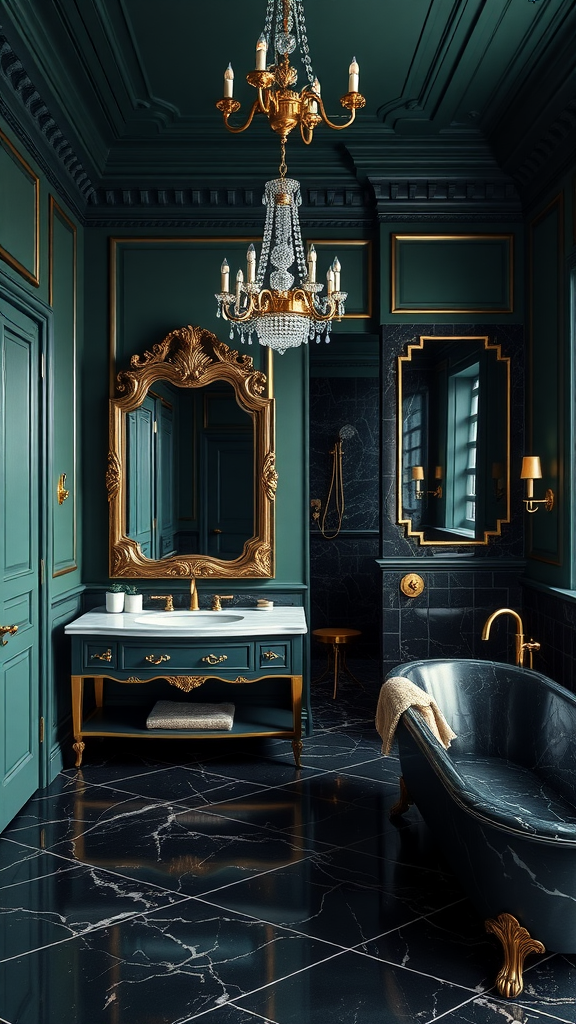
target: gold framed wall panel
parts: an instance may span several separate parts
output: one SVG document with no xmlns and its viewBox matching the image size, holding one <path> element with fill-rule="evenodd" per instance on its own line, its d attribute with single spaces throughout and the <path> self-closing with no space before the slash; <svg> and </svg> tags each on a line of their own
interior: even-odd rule
<svg viewBox="0 0 576 1024">
<path fill-rule="evenodd" d="M 330 249 L 334 256 L 340 257 L 341 251 L 345 252 L 347 248 L 352 250 L 362 248 L 366 249 L 366 281 L 364 290 L 363 303 L 364 308 L 358 312 L 350 312 L 343 315 L 342 320 L 371 319 L 373 315 L 373 248 L 371 240 L 331 239 L 309 239 L 307 244 L 313 244 L 318 252 L 318 256 L 324 250 Z M 342 273 L 343 279 L 342 286 L 346 291 L 345 268 L 345 262 L 342 266 Z"/>
<path fill-rule="evenodd" d="M 405 527 L 406 536 L 416 538 L 421 546 L 455 547 L 460 545 L 473 546 L 487 546 L 491 537 L 501 536 L 502 525 L 509 523 L 511 518 L 510 487 L 511 429 L 510 415 L 511 411 L 511 384 L 510 357 L 502 355 L 500 343 L 490 341 L 489 336 L 461 335 L 422 335 L 417 342 L 407 345 L 406 353 L 397 357 L 397 463 L 396 467 L 397 477 L 397 524 Z M 406 363 L 410 363 L 414 352 L 423 350 L 426 341 L 483 341 L 486 351 L 495 351 L 497 361 L 503 363 L 506 371 L 506 456 L 506 508 L 504 517 L 498 518 L 496 527 L 492 530 L 485 530 L 483 539 L 472 540 L 453 536 L 450 540 L 426 540 L 424 534 L 424 530 L 414 530 L 411 519 L 404 517 L 402 486 L 403 420 L 402 410 L 403 406 L 402 369 Z"/>
<path fill-rule="evenodd" d="M 392 233 L 391 238 L 391 313 L 405 316 L 427 314 L 454 314 L 458 315 L 477 314 L 487 315 L 510 314 L 514 312 L 514 237 L 512 233 L 474 233 L 446 234 Z M 506 283 L 507 291 L 506 301 L 502 304 L 495 304 L 491 307 L 477 304 L 461 305 L 440 302 L 436 305 L 432 303 L 423 303 L 419 305 L 409 304 L 401 299 L 401 284 L 399 279 L 401 246 L 413 243 L 431 243 L 496 242 L 506 243 L 508 270 Z"/>
<path fill-rule="evenodd" d="M 563 304 L 564 298 L 564 193 L 560 192 L 530 221 L 528 232 L 528 375 L 527 442 L 532 452 L 534 444 L 534 371 L 535 253 L 534 234 L 537 228 L 549 216 L 556 214 L 557 234 L 556 257 L 556 307 L 558 312 L 557 339 L 556 437 L 557 441 L 557 500 L 555 504 L 555 513 L 558 517 L 557 551 L 553 554 L 535 548 L 533 544 L 534 518 L 530 515 L 528 527 L 528 556 L 535 561 L 556 567 L 564 566 L 564 534 L 563 513 L 564 481 L 564 393 L 562 387 L 564 360 Z M 547 400 L 550 406 L 550 395 Z"/>
<path fill-rule="evenodd" d="M 72 324 L 71 341 L 72 357 L 71 361 L 72 435 L 72 480 L 68 472 L 68 481 L 72 505 L 71 528 L 72 549 L 68 562 L 64 559 L 56 561 L 56 539 L 54 527 L 59 511 L 66 509 L 66 505 L 55 506 L 52 527 L 52 577 L 56 578 L 77 570 L 77 416 L 78 412 L 77 399 L 77 237 L 77 227 L 51 194 L 49 200 L 48 271 L 48 293 L 50 306 L 54 309 L 55 287 L 55 222 L 57 221 L 72 235 Z M 54 402 L 58 403 L 58 390 L 63 384 L 54 354 L 53 397 Z M 53 474 L 57 474 L 59 466 L 54 463 L 55 456 L 53 451 Z M 54 500 L 56 484 L 52 480 L 52 500 Z M 54 424 L 52 424 L 52 439 L 55 443 Z"/>
<path fill-rule="evenodd" d="M 32 266 L 27 266 L 12 252 L 3 244 L 3 232 L 2 225 L 0 221 L 0 257 L 31 284 L 37 288 L 40 283 L 40 239 L 39 216 L 39 193 L 40 185 L 39 178 L 3 131 L 0 128 L 0 148 L 11 159 L 32 188 L 33 198 L 33 208 L 30 227 L 32 234 L 32 249 L 33 253 Z"/>
</svg>

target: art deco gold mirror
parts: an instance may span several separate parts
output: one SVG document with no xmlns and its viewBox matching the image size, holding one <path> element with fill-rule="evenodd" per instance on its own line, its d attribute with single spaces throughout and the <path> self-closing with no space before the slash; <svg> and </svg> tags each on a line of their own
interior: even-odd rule
<svg viewBox="0 0 576 1024">
<path fill-rule="evenodd" d="M 273 399 L 267 396 L 267 376 L 254 368 L 252 359 L 233 350 L 201 327 L 185 326 L 175 330 L 142 356 L 132 356 L 131 369 L 117 374 L 117 396 L 110 401 L 110 440 L 107 476 L 110 533 L 109 570 L 110 577 L 143 578 L 188 577 L 242 578 L 274 576 L 274 503 L 277 479 L 273 435 Z"/>
<path fill-rule="evenodd" d="M 510 521 L 510 359 L 502 355 L 500 346 L 484 336 L 454 337 L 422 336 L 398 358 L 398 520 L 422 545 L 488 544 L 491 536 L 500 535 L 502 524 Z"/>
</svg>

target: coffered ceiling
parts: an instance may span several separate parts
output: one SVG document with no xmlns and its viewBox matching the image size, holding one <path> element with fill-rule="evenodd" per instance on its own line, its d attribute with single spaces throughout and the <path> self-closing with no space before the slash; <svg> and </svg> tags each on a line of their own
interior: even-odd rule
<svg viewBox="0 0 576 1024">
<path fill-rule="evenodd" d="M 567 159 L 564 141 L 573 142 L 576 117 L 576 5 L 573 0 L 362 0 L 306 0 L 306 15 L 311 56 L 328 112 L 334 119 L 344 113 L 338 99 L 347 89 L 347 67 L 354 54 L 361 65 L 360 87 L 368 102 L 354 126 L 341 134 L 321 126 L 311 147 L 291 137 L 288 151 L 289 171 L 313 181 L 327 178 L 343 184 L 413 173 L 490 166 L 492 174 L 509 177 L 529 194 L 552 163 Z M 239 124 L 255 96 L 244 76 L 253 67 L 255 42 L 263 26 L 265 0 L 203 2 L 193 0 L 0 0 L 0 30 L 5 39 L 0 55 L 3 88 L 12 88 L 49 143 L 50 135 L 41 117 L 55 122 L 84 171 L 93 203 L 113 189 L 224 187 L 232 181 L 247 187 L 276 172 L 279 144 L 262 116 L 243 136 L 227 134 L 214 104 L 222 92 L 223 70 L 231 60 L 235 70 L 235 96 L 243 103 L 236 120 Z"/>
</svg>

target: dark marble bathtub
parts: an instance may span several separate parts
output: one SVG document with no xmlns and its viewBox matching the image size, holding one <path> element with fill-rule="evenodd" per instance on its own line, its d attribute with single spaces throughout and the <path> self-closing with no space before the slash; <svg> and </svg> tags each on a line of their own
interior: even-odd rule
<svg viewBox="0 0 576 1024">
<path fill-rule="evenodd" d="M 402 771 L 409 797 L 418 807 L 483 919 L 502 919 L 507 929 L 509 914 L 548 950 L 567 953 L 576 951 L 576 696 L 539 673 L 504 664 L 473 660 L 450 661 L 428 660 L 399 665 L 389 675 L 403 675 L 432 695 L 458 737 L 445 751 L 413 708 L 405 712 L 397 732 Z M 504 939 L 498 926 L 492 929 L 503 943 L 506 958 L 518 959 L 518 946 L 534 952 L 538 947 L 523 935 Z M 521 992 L 522 962 L 514 968 L 520 979 L 500 989 L 506 996 Z"/>
</svg>

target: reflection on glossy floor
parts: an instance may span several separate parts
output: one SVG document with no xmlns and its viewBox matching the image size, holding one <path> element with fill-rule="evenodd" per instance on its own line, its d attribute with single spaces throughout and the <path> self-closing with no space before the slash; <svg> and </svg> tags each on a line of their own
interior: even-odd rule
<svg viewBox="0 0 576 1024">
<path fill-rule="evenodd" d="M 324 686 L 315 689 L 315 735 L 304 742 L 303 769 L 296 773 L 289 741 L 255 746 L 141 744 L 124 751 L 95 741 L 87 745 L 83 771 L 69 769 L 28 804 L 0 839 L 0 1020 L 14 1024 L 173 1024 L 199 1020 L 212 1024 L 385 1024 L 444 1020 L 448 1024 L 546 1024 L 558 1020 L 576 1023 L 576 957 L 554 955 L 526 961 L 524 994 L 515 1002 L 494 998 L 493 983 L 501 953 L 437 855 L 414 808 L 399 828 L 388 822 L 388 810 L 397 797 L 397 762 L 382 758 L 373 724 L 377 687 L 368 692 L 343 687 L 335 704 Z M 362 677 L 362 662 L 353 669 Z"/>
</svg>

